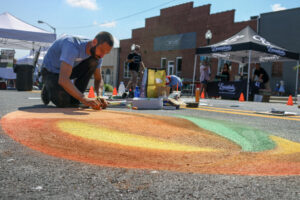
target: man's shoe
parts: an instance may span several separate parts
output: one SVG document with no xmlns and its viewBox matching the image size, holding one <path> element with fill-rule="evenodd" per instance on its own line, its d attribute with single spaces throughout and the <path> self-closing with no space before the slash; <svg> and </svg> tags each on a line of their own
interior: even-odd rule
<svg viewBox="0 0 300 200">
<path fill-rule="evenodd" d="M 48 105 L 50 101 L 49 97 L 48 92 L 46 89 L 45 85 L 44 85 L 41 92 L 41 98 L 44 104 L 44 105 Z"/>
</svg>

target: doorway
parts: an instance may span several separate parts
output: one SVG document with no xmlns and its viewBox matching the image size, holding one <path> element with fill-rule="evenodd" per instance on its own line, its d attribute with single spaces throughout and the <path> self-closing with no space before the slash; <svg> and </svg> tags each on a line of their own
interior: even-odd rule
<svg viewBox="0 0 300 200">
<path fill-rule="evenodd" d="M 173 75 L 174 73 L 174 61 L 168 61 L 167 75 Z"/>
</svg>

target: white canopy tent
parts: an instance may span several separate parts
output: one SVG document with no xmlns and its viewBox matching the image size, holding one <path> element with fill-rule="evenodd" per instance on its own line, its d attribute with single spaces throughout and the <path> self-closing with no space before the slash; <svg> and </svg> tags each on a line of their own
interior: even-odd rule
<svg viewBox="0 0 300 200">
<path fill-rule="evenodd" d="M 56 34 L 48 32 L 44 30 L 28 24 L 21 20 L 6 12 L 1 14 L 0 15 L 0 48 L 4 48 L 25 49 L 32 49 L 36 50 L 41 47 L 45 47 L 49 46 L 54 42 L 56 38 Z"/>
<path fill-rule="evenodd" d="M 26 23 L 25 22 L 6 12 L 1 14 L 0 15 L 0 48 L 8 48 L 17 49 L 32 50 L 33 54 L 27 57 L 22 59 L 18 62 L 28 62 L 23 64 L 28 64 L 33 65 L 35 61 L 34 60 L 39 54 L 39 50 L 43 50 L 47 48 L 54 42 L 56 38 L 56 34 L 48 32 L 44 30 Z M 15 79 L 16 75 L 11 68 L 2 68 L 0 74 L 0 78 L 11 79 Z M 36 56 L 33 55 L 37 52 Z"/>
<path fill-rule="evenodd" d="M 254 30 L 248 26 L 231 37 L 225 40 L 215 44 L 203 47 L 197 48 L 195 58 L 194 67 L 193 84 L 195 80 L 195 71 L 197 63 L 197 55 L 219 58 L 230 61 L 240 63 L 248 64 L 248 69 L 247 92 L 247 101 L 249 96 L 250 74 L 250 64 L 252 63 L 284 61 L 298 61 L 299 66 L 299 53 L 292 52 L 273 44 L 257 34 Z M 297 95 L 298 81 L 299 68 L 297 68 L 296 78 L 296 82 L 295 95 Z"/>
</svg>

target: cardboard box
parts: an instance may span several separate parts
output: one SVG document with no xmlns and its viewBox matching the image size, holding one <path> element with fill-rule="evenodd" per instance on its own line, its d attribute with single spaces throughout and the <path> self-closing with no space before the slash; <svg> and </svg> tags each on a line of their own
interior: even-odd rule
<svg viewBox="0 0 300 200">
<path fill-rule="evenodd" d="M 168 97 L 170 93 L 170 87 L 164 86 L 157 86 L 157 91 L 158 97 Z"/>
</svg>

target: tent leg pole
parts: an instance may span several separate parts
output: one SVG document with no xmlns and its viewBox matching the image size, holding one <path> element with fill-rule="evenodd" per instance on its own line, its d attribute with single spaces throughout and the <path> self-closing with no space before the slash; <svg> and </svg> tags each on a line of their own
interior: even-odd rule
<svg viewBox="0 0 300 200">
<path fill-rule="evenodd" d="M 295 94 L 296 99 L 297 98 L 298 92 L 298 85 L 299 73 L 299 69 L 300 65 L 299 67 L 299 61 L 297 61 L 297 65 L 296 78 Z"/>
<path fill-rule="evenodd" d="M 250 71 L 251 59 L 251 55 L 252 51 L 250 50 L 249 49 L 248 58 L 249 58 L 248 61 L 248 71 L 247 86 L 247 90 L 246 99 L 248 102 L 249 98 L 249 94 L 250 80 Z"/>
<path fill-rule="evenodd" d="M 195 75 L 196 71 L 197 59 L 197 54 L 195 55 L 194 64 L 193 78 L 192 91 L 192 97 L 194 94 L 194 89 Z"/>
</svg>

